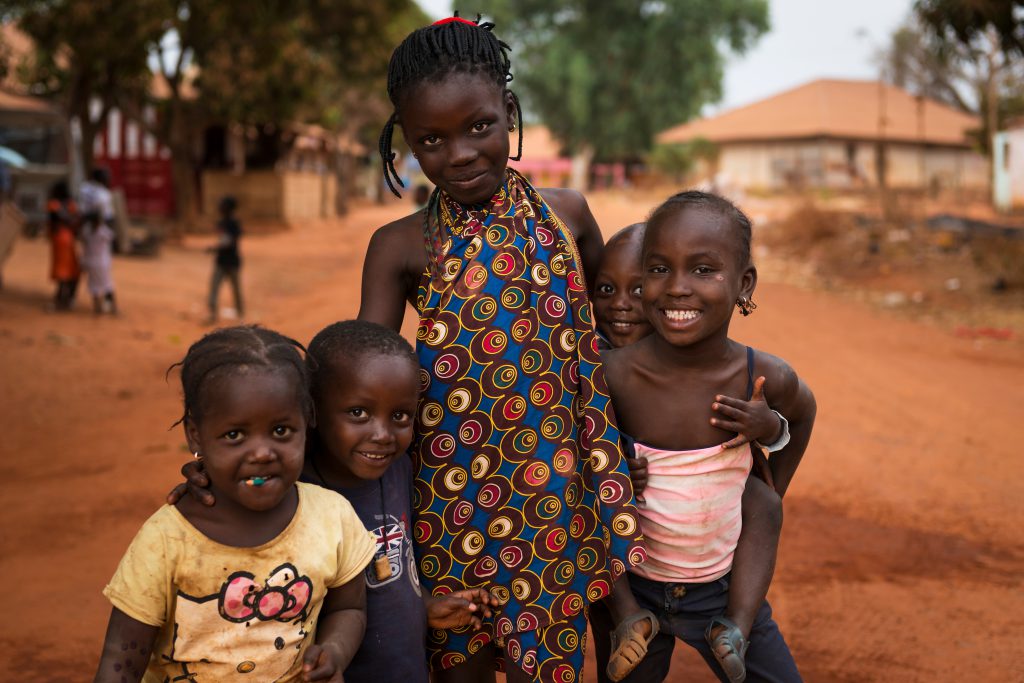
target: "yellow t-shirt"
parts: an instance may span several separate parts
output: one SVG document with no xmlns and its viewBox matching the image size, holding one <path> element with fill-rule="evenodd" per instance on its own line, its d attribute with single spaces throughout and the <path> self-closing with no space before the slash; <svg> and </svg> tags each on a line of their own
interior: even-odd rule
<svg viewBox="0 0 1024 683">
<path fill-rule="evenodd" d="M 273 540 L 259 547 L 239 548 L 219 544 L 196 530 L 175 507 L 165 505 L 147 520 L 131 544 L 104 593 L 116 608 L 140 622 L 161 627 L 144 680 L 155 683 L 184 677 L 191 681 L 291 681 L 300 679 L 303 653 L 313 641 L 318 615 L 327 589 L 340 586 L 359 576 L 374 554 L 374 535 L 365 529 L 348 501 L 336 493 L 316 486 L 298 483 L 298 508 L 289 526 Z"/>
</svg>

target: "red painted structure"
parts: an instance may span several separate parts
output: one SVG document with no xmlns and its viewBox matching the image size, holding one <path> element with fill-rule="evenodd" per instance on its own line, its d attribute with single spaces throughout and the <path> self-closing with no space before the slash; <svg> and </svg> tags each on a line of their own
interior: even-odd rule
<svg viewBox="0 0 1024 683">
<path fill-rule="evenodd" d="M 175 199 L 172 175 L 170 150 L 161 144 L 136 121 L 128 119 L 117 109 L 110 112 L 106 129 L 96 136 L 94 143 L 94 164 L 110 169 L 111 176 L 111 186 L 123 188 L 126 199 L 128 214 L 134 217 L 173 217 L 175 212 Z"/>
</svg>

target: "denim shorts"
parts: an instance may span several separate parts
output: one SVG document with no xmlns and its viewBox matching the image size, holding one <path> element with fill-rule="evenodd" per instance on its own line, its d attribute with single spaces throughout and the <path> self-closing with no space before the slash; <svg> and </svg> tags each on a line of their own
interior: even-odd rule
<svg viewBox="0 0 1024 683">
<path fill-rule="evenodd" d="M 729 575 L 708 583 L 664 583 L 649 580 L 629 572 L 630 587 L 640 606 L 658 615 L 660 632 L 651 643 L 646 657 L 621 683 L 657 683 L 667 678 L 676 639 L 682 640 L 698 651 L 721 682 L 729 683 L 704 638 L 705 629 L 712 618 L 724 614 L 728 603 Z M 773 617 L 770 605 L 765 601 L 755 618 L 745 659 L 748 683 L 798 683 L 802 681 L 791 653 Z M 602 602 L 591 604 L 590 622 L 593 633 L 599 683 L 609 683 L 605 670 L 610 654 L 610 636 L 614 628 L 610 613 Z M 676 680 L 681 680 L 682 672 L 676 672 Z"/>
</svg>

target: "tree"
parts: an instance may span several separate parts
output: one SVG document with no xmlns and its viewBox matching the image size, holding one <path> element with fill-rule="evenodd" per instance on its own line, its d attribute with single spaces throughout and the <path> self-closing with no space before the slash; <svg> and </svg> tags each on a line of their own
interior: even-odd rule
<svg viewBox="0 0 1024 683">
<path fill-rule="evenodd" d="M 573 155 L 604 160 L 636 159 L 648 151 L 657 133 L 698 114 L 705 104 L 720 100 L 725 48 L 741 54 L 768 28 L 768 0 L 494 0 L 484 5 L 497 24 L 497 34 L 513 46 L 513 72 L 529 107 Z"/>
<path fill-rule="evenodd" d="M 32 95 L 55 98 L 68 116 L 77 119 L 81 128 L 79 156 L 86 169 L 92 165 L 93 139 L 105 125 L 110 110 L 141 94 L 149 82 L 145 45 L 150 36 L 159 30 L 159 19 L 153 16 L 151 0 L 125 1 L 117 0 L 4 0 L 0 4 L 0 15 L 5 21 L 17 19 L 20 29 L 35 41 L 35 54 L 21 69 L 21 79 L 29 84 Z"/>
<path fill-rule="evenodd" d="M 1024 56 L 1024 0 L 917 0 L 914 5 L 914 11 L 917 17 L 936 34 L 946 40 L 953 36 L 959 43 L 970 44 L 981 38 L 994 39 L 1004 52 Z"/>
<path fill-rule="evenodd" d="M 92 152 L 92 137 L 114 104 L 129 113 L 171 150 L 179 221 L 189 225 L 196 220 L 197 141 L 210 124 L 238 124 L 262 131 L 269 146 L 280 150 L 286 125 L 300 121 L 340 125 L 346 117 L 361 118 L 367 100 L 383 100 L 385 72 L 397 29 L 426 20 L 412 0 L 162 0 L 0 0 L 0 16 L 16 20 L 36 40 L 35 68 L 26 75 L 33 91 L 66 99 L 68 114 L 83 122 L 83 153 Z M 154 64 L 161 97 L 151 95 L 153 74 L 147 65 Z M 155 121 L 142 114 L 148 105 L 158 108 Z M 89 115 L 94 100 L 103 103 L 98 117 Z M 368 92 L 371 82 L 378 95 Z"/>
<path fill-rule="evenodd" d="M 977 132 L 977 145 L 987 155 L 990 151 L 992 135 L 1010 118 L 1024 113 L 1024 56 L 1004 49 L 1005 41 L 994 28 L 970 34 L 970 41 L 964 42 L 953 28 L 938 33 L 925 15 L 915 15 L 895 31 L 889 45 L 882 54 L 882 70 L 884 79 L 915 94 L 937 100 L 980 117 L 983 125 Z"/>
</svg>

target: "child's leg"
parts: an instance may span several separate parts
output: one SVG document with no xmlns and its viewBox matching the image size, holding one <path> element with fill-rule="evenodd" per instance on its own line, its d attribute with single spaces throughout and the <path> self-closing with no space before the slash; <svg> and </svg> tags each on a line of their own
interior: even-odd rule
<svg viewBox="0 0 1024 683">
<path fill-rule="evenodd" d="M 665 631 L 663 626 L 658 635 L 653 638 L 648 646 L 647 654 L 634 670 L 623 678 L 621 683 L 651 683 L 664 681 L 668 675 L 677 634 Z M 609 599 L 590 604 L 589 617 L 596 663 L 596 675 L 598 683 L 612 683 L 607 670 L 612 651 L 611 646 L 611 635 L 616 625 L 609 607 Z M 664 606 L 664 585 L 646 581 L 638 589 L 635 585 L 633 590 L 641 590 L 635 595 L 640 609 L 648 609 L 658 614 Z"/>
<path fill-rule="evenodd" d="M 614 681 L 621 680 L 638 666 L 646 655 L 651 639 L 657 634 L 657 623 L 654 613 L 641 607 L 631 590 L 627 575 L 625 573 L 612 584 L 612 593 L 602 602 L 609 608 L 614 624 L 612 650 L 610 654 L 607 672 L 610 679 Z"/>
<path fill-rule="evenodd" d="M 228 274 L 233 291 L 236 311 L 239 318 L 244 317 L 243 299 L 242 296 L 240 280 L 240 268 L 233 268 Z"/>
<path fill-rule="evenodd" d="M 742 529 L 734 555 L 725 618 L 714 617 L 707 631 L 706 638 L 714 656 L 730 681 L 743 681 L 746 675 L 745 658 L 752 626 L 760 608 L 766 604 L 765 599 L 773 575 L 782 520 L 781 500 L 774 490 L 757 477 L 749 476 L 742 499 Z"/>
<path fill-rule="evenodd" d="M 94 295 L 93 298 L 94 310 L 94 314 L 98 315 L 103 312 L 103 298 L 99 295 Z"/>
<path fill-rule="evenodd" d="M 105 298 L 109 309 L 109 313 L 116 315 L 118 311 L 114 292 L 109 290 L 105 296 Z"/>
<path fill-rule="evenodd" d="M 211 320 L 216 320 L 218 316 L 218 295 L 221 282 L 224 272 L 220 267 L 215 265 L 211 280 L 208 302 L 210 317 Z"/>
<path fill-rule="evenodd" d="M 751 475 L 747 481 L 742 500 L 742 528 L 734 556 L 726 616 L 736 623 L 745 638 L 749 636 L 754 619 L 765 600 L 773 576 L 782 524 L 782 503 L 780 497 L 761 479 Z"/>
</svg>

